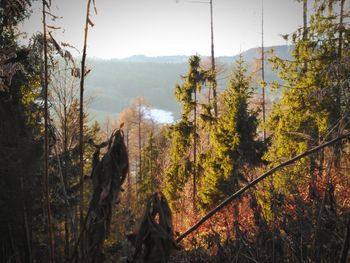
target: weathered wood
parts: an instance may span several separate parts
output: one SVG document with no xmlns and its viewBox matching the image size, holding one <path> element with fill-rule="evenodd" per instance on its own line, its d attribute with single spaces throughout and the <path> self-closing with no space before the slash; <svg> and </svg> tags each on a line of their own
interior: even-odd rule
<svg viewBox="0 0 350 263">
<path fill-rule="evenodd" d="M 130 262 L 159 263 L 165 263 L 169 260 L 172 249 L 177 248 L 173 235 L 172 217 L 170 208 L 165 197 L 161 192 L 155 192 L 148 200 L 146 209 L 139 228 L 127 236 L 132 245 L 136 248 L 133 256 Z"/>
<path fill-rule="evenodd" d="M 93 193 L 86 216 L 82 225 L 81 231 L 73 252 L 70 262 L 76 259 L 79 245 L 83 248 L 81 258 L 84 258 L 84 262 L 88 262 L 92 263 L 101 261 L 102 253 L 101 253 L 104 241 L 109 234 L 112 215 L 112 211 L 127 175 L 128 174 L 129 166 L 127 151 L 124 141 L 124 136 L 122 130 L 117 130 L 112 134 L 108 144 L 108 150 L 100 161 L 99 155 L 101 147 L 107 146 L 107 142 L 99 145 L 95 145 L 96 149 L 93 159 L 92 179 L 93 183 Z"/>
</svg>

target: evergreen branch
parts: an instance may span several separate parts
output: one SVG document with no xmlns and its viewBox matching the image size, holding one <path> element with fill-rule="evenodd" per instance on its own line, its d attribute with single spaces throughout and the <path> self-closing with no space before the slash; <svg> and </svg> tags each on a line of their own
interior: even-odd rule
<svg viewBox="0 0 350 263">
<path fill-rule="evenodd" d="M 190 228 L 182 234 L 176 239 L 176 242 L 180 242 L 190 234 L 199 228 L 200 226 L 228 204 L 242 195 L 249 189 L 257 184 L 280 169 L 292 164 L 297 161 L 322 149 L 332 145 L 339 141 L 350 137 L 350 132 L 346 133 L 333 139 L 325 143 L 313 148 L 306 151 L 290 159 L 271 169 L 260 176 L 246 185 L 236 192 L 227 198 L 203 217 L 196 223 Z"/>
</svg>

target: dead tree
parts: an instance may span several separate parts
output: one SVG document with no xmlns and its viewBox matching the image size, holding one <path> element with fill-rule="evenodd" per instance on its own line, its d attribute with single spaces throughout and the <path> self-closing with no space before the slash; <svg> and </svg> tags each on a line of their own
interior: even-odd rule
<svg viewBox="0 0 350 263">
<path fill-rule="evenodd" d="M 77 258 L 79 244 L 83 244 L 83 257 L 86 262 L 103 262 L 103 257 L 102 250 L 104 241 L 109 235 L 113 207 L 115 204 L 124 182 L 128 173 L 129 165 L 127 150 L 124 140 L 123 130 L 119 129 L 112 133 L 110 140 L 99 145 L 95 145 L 96 150 L 93 157 L 93 169 L 91 175 L 93 183 L 93 193 L 89 208 L 82 227 L 81 232 L 74 250 L 71 261 Z M 100 149 L 107 146 L 107 152 L 100 161 Z"/>
<path fill-rule="evenodd" d="M 49 254 L 49 262 L 53 263 L 55 260 L 54 250 L 53 235 L 51 215 L 51 209 L 49 197 L 49 191 L 48 168 L 49 150 L 49 146 L 48 142 L 49 140 L 48 133 L 48 121 L 49 117 L 48 102 L 48 59 L 46 26 L 46 7 L 49 8 L 49 3 L 44 0 L 42 1 L 43 29 L 43 34 L 44 56 L 44 132 L 45 136 L 44 143 L 44 180 L 45 196 L 47 211 L 48 238 L 50 251 Z"/>
<path fill-rule="evenodd" d="M 135 251 L 131 262 L 140 262 L 137 260 L 144 260 L 141 262 L 150 263 L 164 263 L 168 262 L 170 256 L 171 250 L 177 247 L 173 234 L 171 211 L 165 197 L 162 193 L 158 192 L 153 194 L 149 199 L 147 203 L 147 207 L 139 228 L 139 229 L 128 235 L 129 240 L 135 248 Z"/>
</svg>

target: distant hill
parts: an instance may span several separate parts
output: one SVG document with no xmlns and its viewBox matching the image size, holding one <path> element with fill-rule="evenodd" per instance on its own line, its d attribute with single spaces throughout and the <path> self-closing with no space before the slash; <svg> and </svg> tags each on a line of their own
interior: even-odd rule
<svg viewBox="0 0 350 263">
<path fill-rule="evenodd" d="M 137 62 L 135 63 L 143 62 L 162 63 L 172 63 L 179 64 L 186 63 L 188 60 L 188 56 L 181 55 L 177 56 L 162 56 L 150 57 L 143 55 L 135 55 L 130 57 L 122 59 L 119 61 L 132 62 Z"/>
<path fill-rule="evenodd" d="M 146 97 L 151 103 L 153 107 L 172 112 L 176 118 L 179 114 L 180 108 L 174 96 L 174 88 L 177 83 L 181 83 L 180 75 L 185 75 L 188 69 L 188 56 L 171 56 L 149 57 L 141 55 L 137 55 L 123 59 L 113 59 L 109 60 L 95 59 L 88 59 L 88 67 L 92 69 L 86 80 L 86 93 L 94 97 L 93 103 L 90 106 L 93 118 L 102 121 L 107 113 L 116 115 L 126 107 L 128 106 L 131 101 L 137 97 L 142 96 Z M 217 57 L 217 63 L 221 65 L 226 69 L 224 75 L 218 77 L 218 83 L 220 91 L 224 89 L 234 61 L 238 55 L 234 56 Z M 243 52 L 243 57 L 250 67 L 259 56 L 257 47 Z M 273 49 L 281 58 L 290 58 L 288 50 L 288 46 L 277 46 Z M 266 65 L 266 77 L 267 81 L 271 81 L 277 78 L 268 65 Z M 203 61 L 210 59 L 206 57 L 203 57 Z M 266 50 L 271 48 L 267 46 Z"/>
</svg>

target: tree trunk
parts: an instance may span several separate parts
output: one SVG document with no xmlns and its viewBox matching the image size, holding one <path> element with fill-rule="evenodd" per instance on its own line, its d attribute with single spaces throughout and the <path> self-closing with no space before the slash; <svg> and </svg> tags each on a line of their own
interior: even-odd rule
<svg viewBox="0 0 350 263">
<path fill-rule="evenodd" d="M 196 186 L 197 176 L 197 91 L 195 87 L 194 94 L 194 105 L 195 103 L 194 110 L 194 123 L 193 142 L 193 210 L 196 211 L 196 198 L 197 190 Z"/>
<path fill-rule="evenodd" d="M 53 263 L 55 258 L 54 251 L 53 234 L 52 230 L 51 213 L 51 209 L 49 197 L 49 190 L 48 169 L 49 147 L 48 142 L 49 138 L 48 137 L 48 117 L 49 119 L 48 112 L 48 69 L 47 46 L 46 23 L 46 4 L 47 4 L 45 0 L 43 0 L 42 3 L 43 8 L 42 12 L 43 18 L 43 33 L 44 41 L 43 39 L 44 51 L 44 112 L 45 132 L 44 161 L 44 183 L 46 199 L 47 212 L 48 236 L 49 246 L 50 250 L 49 255 L 49 262 Z"/>
<path fill-rule="evenodd" d="M 215 117 L 217 117 L 218 113 L 217 104 L 217 94 L 216 90 L 217 86 L 216 80 L 215 65 L 214 46 L 214 42 L 213 15 L 213 0 L 210 0 L 210 10 L 211 28 L 211 68 L 214 79 L 212 81 L 213 98 L 214 112 Z M 210 101 L 210 91 L 209 93 L 209 103 Z"/>
<path fill-rule="evenodd" d="M 303 40 L 306 41 L 308 36 L 307 19 L 307 8 L 308 0 L 303 0 Z M 307 72 L 308 68 L 307 62 L 304 62 L 304 72 Z"/>
<path fill-rule="evenodd" d="M 337 71 L 341 73 L 337 76 L 337 84 L 335 88 L 336 102 L 336 108 L 335 119 L 338 120 L 342 118 L 342 106 L 341 108 L 342 102 L 342 87 L 341 89 L 342 83 L 342 78 L 343 78 L 341 69 L 342 61 L 343 38 L 343 28 L 344 6 L 345 0 L 341 0 L 340 2 L 339 27 L 339 34 L 338 53 L 339 67 L 341 68 Z M 340 168 L 341 145 L 342 144 L 338 143 L 334 146 L 336 156 L 334 164 L 336 168 Z M 338 130 L 340 133 L 339 129 L 341 129 L 341 125 L 339 123 Z"/>
<path fill-rule="evenodd" d="M 13 254 L 14 259 L 16 263 L 21 263 L 22 261 L 21 262 L 20 252 L 15 243 L 14 236 L 13 238 L 12 228 L 10 224 L 8 224 L 8 230 L 10 241 L 9 239 L 11 246 L 11 247 Z"/>
<path fill-rule="evenodd" d="M 263 2 L 262 5 L 262 15 L 261 26 L 262 30 L 261 49 L 261 73 L 263 85 L 262 86 L 262 106 L 263 124 L 263 140 L 265 143 L 266 137 L 266 133 L 265 124 L 266 118 L 265 99 L 265 77 L 264 60 L 265 62 L 264 55 L 264 15 Z"/>
<path fill-rule="evenodd" d="M 31 237 L 30 232 L 28 220 L 28 215 L 25 197 L 24 192 L 24 187 L 23 178 L 22 175 L 20 179 L 21 187 L 22 198 L 23 208 L 23 215 L 25 231 L 26 243 L 27 249 L 28 261 L 29 263 L 33 262 L 32 251 Z"/>
<path fill-rule="evenodd" d="M 308 31 L 307 26 L 307 6 L 308 0 L 303 0 L 303 40 L 306 40 L 307 38 Z"/>
<path fill-rule="evenodd" d="M 138 170 L 136 173 L 136 191 L 137 199 L 138 201 L 139 193 L 139 182 L 141 181 L 142 163 L 142 128 L 141 121 L 142 123 L 142 118 L 141 113 L 142 115 L 141 105 L 141 101 L 139 101 L 138 108 L 138 122 L 137 120 L 138 128 Z"/>
<path fill-rule="evenodd" d="M 81 65 L 80 93 L 80 102 L 79 121 L 79 125 L 80 129 L 79 133 L 80 167 L 80 177 L 79 181 L 80 187 L 80 204 L 79 208 L 80 216 L 80 231 L 83 227 L 84 223 L 84 133 L 83 129 L 84 121 L 84 90 L 85 68 L 86 55 L 87 43 L 88 30 L 89 22 L 89 15 L 91 0 L 87 0 L 87 6 L 85 26 L 84 33 L 84 38 L 83 51 Z M 81 261 L 84 262 L 83 252 L 84 248 L 83 242 L 81 242 Z"/>
</svg>

